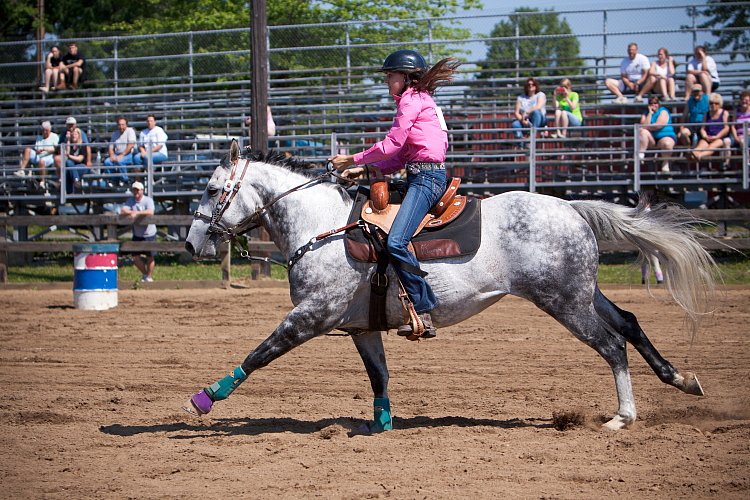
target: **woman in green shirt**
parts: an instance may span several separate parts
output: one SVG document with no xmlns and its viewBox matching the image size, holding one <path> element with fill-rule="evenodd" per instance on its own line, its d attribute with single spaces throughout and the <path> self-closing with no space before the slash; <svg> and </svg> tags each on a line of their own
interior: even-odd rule
<svg viewBox="0 0 750 500">
<path fill-rule="evenodd" d="M 583 118 L 580 110 L 578 93 L 573 91 L 571 81 L 565 77 L 555 91 L 555 126 L 557 129 L 552 135 L 553 138 L 558 137 L 563 138 L 567 136 L 567 129 L 569 126 L 574 127 L 581 126 L 583 122 Z"/>
</svg>

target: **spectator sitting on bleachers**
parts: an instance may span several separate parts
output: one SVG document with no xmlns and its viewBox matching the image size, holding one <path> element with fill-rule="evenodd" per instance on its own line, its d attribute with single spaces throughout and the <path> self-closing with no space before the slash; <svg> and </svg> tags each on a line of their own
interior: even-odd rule
<svg viewBox="0 0 750 500">
<path fill-rule="evenodd" d="M 705 123 L 701 128 L 699 134 L 700 138 L 694 150 L 688 153 L 689 158 L 697 162 L 704 158 L 712 155 L 715 150 L 724 148 L 729 146 L 729 136 L 730 128 L 728 124 L 728 112 L 722 108 L 723 103 L 723 99 L 721 95 L 717 93 L 711 93 L 709 97 L 709 103 L 710 109 L 705 118 Z"/>
<path fill-rule="evenodd" d="M 521 129 L 524 128 L 534 127 L 538 128 L 547 126 L 546 109 L 546 95 L 540 89 L 538 81 L 532 77 L 528 77 L 525 83 L 524 93 L 518 96 L 515 105 L 514 115 L 516 119 L 512 123 L 512 127 L 516 138 L 520 140 L 523 136 Z"/>
<path fill-rule="evenodd" d="M 110 143 L 108 147 L 108 154 L 103 163 L 105 167 L 104 174 L 110 174 L 117 173 L 121 174 L 120 181 L 126 183 L 128 179 L 126 166 L 133 164 L 133 153 L 136 143 L 136 135 L 134 129 L 128 126 L 128 120 L 123 116 L 117 116 L 117 129 L 113 132 Z"/>
<path fill-rule="evenodd" d="M 676 135 L 672 123 L 671 115 L 666 107 L 661 106 L 659 96 L 653 95 L 649 99 L 647 109 L 643 114 L 640 121 L 642 126 L 640 129 L 640 146 L 639 157 L 642 161 L 645 156 L 645 151 L 649 149 L 656 149 L 661 150 L 662 163 L 661 172 L 668 172 L 670 171 L 669 163 L 676 140 Z"/>
<path fill-rule="evenodd" d="M 39 88 L 42 92 L 48 92 L 50 89 L 55 90 L 58 81 L 60 77 L 61 63 L 62 62 L 59 47 L 55 45 L 51 47 L 50 51 L 45 58 L 45 79 L 43 83 Z"/>
<path fill-rule="evenodd" d="M 60 134 L 60 138 L 61 142 L 66 144 L 72 142 L 73 134 L 74 130 L 79 130 L 83 143 L 86 144 L 88 162 L 87 166 L 91 167 L 91 149 L 89 145 L 89 140 L 85 131 L 81 130 L 77 125 L 76 117 L 70 116 L 66 120 L 66 129 L 64 133 Z M 62 154 L 58 151 L 54 156 L 54 168 L 59 179 L 62 166 Z"/>
<path fill-rule="evenodd" d="M 709 110 L 709 96 L 703 92 L 703 88 L 701 84 L 693 84 L 690 98 L 686 101 L 685 108 L 683 112 L 683 122 L 696 124 L 704 121 L 705 117 Z M 679 143 L 685 146 L 691 146 L 697 142 L 697 134 L 696 130 L 698 126 L 693 124 L 692 130 L 690 126 L 681 126 L 679 133 Z"/>
<path fill-rule="evenodd" d="M 708 94 L 716 91 L 720 85 L 720 81 L 716 64 L 713 58 L 707 54 L 704 46 L 697 46 L 694 50 L 694 58 L 688 63 L 685 84 L 685 100 L 689 99 L 689 92 L 693 85 L 697 83 L 701 84 L 705 93 Z"/>
<path fill-rule="evenodd" d="M 627 98 L 622 94 L 635 94 L 634 102 L 642 102 L 643 96 L 654 86 L 654 78 L 649 74 L 650 66 L 649 59 L 645 55 L 638 53 L 638 45 L 633 42 L 628 45 L 628 56 L 623 59 L 620 66 L 620 80 L 609 78 L 605 80 L 605 84 L 610 91 L 617 96 L 614 102 L 620 104 L 627 103 Z"/>
<path fill-rule="evenodd" d="M 650 73 L 654 80 L 654 85 L 661 93 L 663 101 L 676 100 L 675 66 L 673 57 L 670 56 L 668 50 L 663 47 L 658 50 L 657 59 L 651 66 Z"/>
<path fill-rule="evenodd" d="M 54 152 L 59 143 L 59 136 L 51 131 L 51 124 L 48 120 L 41 123 L 42 133 L 37 137 L 34 147 L 27 147 L 24 151 L 19 170 L 14 173 L 18 176 L 26 176 L 25 170 L 30 163 L 38 167 L 41 180 L 38 182 L 41 188 L 47 191 L 46 178 L 47 170 L 53 163 Z"/>
<path fill-rule="evenodd" d="M 81 179 L 83 175 L 90 173 L 91 159 L 91 149 L 87 142 L 82 139 L 82 130 L 78 128 L 74 128 L 71 134 L 71 140 L 66 142 L 63 147 L 66 147 L 66 192 L 69 194 L 75 192 L 80 192 L 81 186 Z"/>
<path fill-rule="evenodd" d="M 732 121 L 737 123 L 732 125 L 731 132 L 731 146 L 742 148 L 746 146 L 746 141 L 743 130 L 742 123 L 748 123 L 750 128 L 750 90 L 745 90 L 740 95 L 740 102 L 735 111 Z"/>
<path fill-rule="evenodd" d="M 270 106 L 267 106 L 267 133 L 268 137 L 275 136 L 276 134 L 276 124 L 273 118 Z M 245 125 L 249 127 L 248 130 L 248 137 L 250 137 L 251 133 L 252 116 L 247 116 L 245 119 Z"/>
<path fill-rule="evenodd" d="M 563 138 L 567 136 L 567 126 L 578 127 L 582 125 L 583 121 L 579 103 L 579 96 L 577 92 L 572 91 L 572 84 L 569 78 L 564 78 L 555 90 L 555 127 L 559 129 L 551 134 L 553 138 L 558 137 Z"/>
<path fill-rule="evenodd" d="M 83 77 L 85 62 L 85 58 L 78 50 L 77 44 L 71 41 L 68 45 L 68 52 L 62 58 L 61 73 L 60 78 L 61 80 L 59 88 L 65 88 L 66 79 L 71 89 L 77 89 L 79 85 L 83 82 Z"/>
<path fill-rule="evenodd" d="M 158 164 L 168 159 L 167 145 L 168 135 L 161 127 L 156 125 L 156 117 L 152 114 L 148 114 L 146 122 L 147 128 L 141 131 L 138 138 L 139 152 L 134 155 L 134 164 L 141 165 L 148 162 L 149 153 L 150 153 L 153 164 Z"/>
</svg>

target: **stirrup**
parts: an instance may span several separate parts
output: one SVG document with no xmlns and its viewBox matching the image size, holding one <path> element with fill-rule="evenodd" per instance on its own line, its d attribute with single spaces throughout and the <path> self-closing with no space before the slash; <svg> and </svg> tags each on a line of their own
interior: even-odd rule
<svg viewBox="0 0 750 500">
<path fill-rule="evenodd" d="M 407 324 L 400 326 L 397 332 L 398 335 L 404 336 L 410 341 L 418 340 L 424 332 L 424 324 L 416 311 L 403 286 L 399 279 L 399 297 L 402 302 L 402 304 L 408 315 L 408 320 Z"/>
<path fill-rule="evenodd" d="M 409 340 L 414 341 L 423 338 L 432 338 L 436 337 L 436 330 L 432 323 L 431 317 L 429 312 L 420 314 L 417 313 L 412 302 L 399 279 L 398 281 L 399 287 L 399 297 L 405 310 L 408 314 L 408 319 L 407 323 L 398 327 L 397 331 L 397 335 L 406 337 Z"/>
<path fill-rule="evenodd" d="M 420 315 L 417 315 L 417 320 L 422 323 L 423 333 L 418 336 L 414 335 L 414 325 L 411 323 L 412 319 L 410 315 L 410 323 L 400 326 L 397 331 L 397 335 L 406 337 L 410 340 L 416 340 L 420 338 L 436 338 L 436 330 L 432 324 L 430 313 L 424 313 Z"/>
</svg>

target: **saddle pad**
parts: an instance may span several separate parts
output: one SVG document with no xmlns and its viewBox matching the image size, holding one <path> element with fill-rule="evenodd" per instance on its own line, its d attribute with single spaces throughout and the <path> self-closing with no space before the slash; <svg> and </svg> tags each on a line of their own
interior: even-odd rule
<svg viewBox="0 0 750 500">
<path fill-rule="evenodd" d="M 435 260 L 445 258 L 475 254 L 481 243 L 481 204 L 479 200 L 474 198 L 467 198 L 464 210 L 457 218 L 437 228 L 426 227 L 411 240 L 417 259 L 421 261 Z M 360 227 L 356 227 L 346 231 L 345 238 L 345 245 L 347 253 L 351 258 L 363 262 L 377 262 L 376 252 Z M 369 200 L 369 190 L 361 186 L 354 195 L 354 202 L 348 223 L 359 221 L 364 204 Z"/>
</svg>

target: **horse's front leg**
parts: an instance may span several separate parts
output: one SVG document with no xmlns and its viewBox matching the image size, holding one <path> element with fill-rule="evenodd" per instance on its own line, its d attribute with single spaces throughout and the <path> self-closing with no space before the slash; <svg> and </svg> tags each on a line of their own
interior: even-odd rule
<svg viewBox="0 0 750 500">
<path fill-rule="evenodd" d="M 368 426 L 369 432 L 380 432 L 393 429 L 391 411 L 387 388 L 389 377 L 381 331 L 368 331 L 361 333 L 353 334 L 352 338 L 364 364 L 369 377 L 374 396 L 374 419 Z"/>
<path fill-rule="evenodd" d="M 290 350 L 315 337 L 331 331 L 335 326 L 338 319 L 335 313 L 335 308 L 328 306 L 323 306 L 319 303 L 314 306 L 308 303 L 302 303 L 292 310 L 270 336 L 248 355 L 241 365 L 236 367 L 231 373 L 192 396 L 188 404 L 183 408 L 188 411 L 200 415 L 208 413 L 212 409 L 214 402 L 226 399 L 252 372 L 267 365 Z"/>
</svg>

